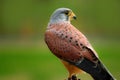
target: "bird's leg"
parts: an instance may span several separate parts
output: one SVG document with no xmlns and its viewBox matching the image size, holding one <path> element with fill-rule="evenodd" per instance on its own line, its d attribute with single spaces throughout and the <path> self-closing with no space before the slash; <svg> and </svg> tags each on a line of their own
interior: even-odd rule
<svg viewBox="0 0 120 80">
<path fill-rule="evenodd" d="M 76 75 L 73 75 L 72 78 L 72 80 L 81 80 L 79 79 L 78 79 Z"/>
<path fill-rule="evenodd" d="M 77 78 L 76 74 L 70 74 L 67 80 L 81 80 Z"/>
<path fill-rule="evenodd" d="M 73 75 L 72 78 L 72 80 L 77 80 L 77 76 L 75 75 Z"/>
</svg>

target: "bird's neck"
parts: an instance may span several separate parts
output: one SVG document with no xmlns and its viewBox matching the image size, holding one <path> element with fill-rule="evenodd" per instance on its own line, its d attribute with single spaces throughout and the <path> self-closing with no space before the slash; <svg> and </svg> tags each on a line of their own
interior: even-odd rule
<svg viewBox="0 0 120 80">
<path fill-rule="evenodd" d="M 60 26 L 70 24 L 70 21 L 61 21 L 57 22 L 51 23 L 52 22 L 48 23 L 47 29 L 49 29 L 55 27 L 62 27 Z"/>
</svg>

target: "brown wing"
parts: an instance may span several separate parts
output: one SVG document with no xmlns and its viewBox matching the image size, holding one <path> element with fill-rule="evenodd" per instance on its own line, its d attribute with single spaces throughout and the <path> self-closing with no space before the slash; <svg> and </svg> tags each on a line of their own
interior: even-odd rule
<svg viewBox="0 0 120 80">
<path fill-rule="evenodd" d="M 65 59 L 73 61 L 80 58 L 80 54 L 79 50 L 78 50 L 73 46 L 71 46 L 71 44 L 66 42 L 66 41 L 61 39 L 54 34 L 50 33 L 52 32 L 47 32 L 46 35 L 46 43 L 47 43 L 49 48 L 55 55 L 61 59 Z"/>
<path fill-rule="evenodd" d="M 79 60 L 84 58 L 85 57 L 92 61 L 94 61 L 96 58 L 96 56 L 92 50 L 90 49 L 91 47 L 89 43 L 85 37 L 84 35 L 71 25 L 69 24 L 60 24 L 56 25 L 52 25 L 51 24 L 52 28 L 46 31 L 45 36 L 45 40 L 49 48 L 55 55 L 61 59 L 69 60 L 74 62 L 79 61 Z M 58 27 L 55 27 L 56 26 Z"/>
</svg>

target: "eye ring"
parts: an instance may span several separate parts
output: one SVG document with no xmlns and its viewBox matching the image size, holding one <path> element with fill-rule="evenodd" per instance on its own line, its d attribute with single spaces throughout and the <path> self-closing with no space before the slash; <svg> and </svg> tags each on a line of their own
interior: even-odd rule
<svg viewBox="0 0 120 80">
<path fill-rule="evenodd" d="M 63 12 L 67 15 L 69 14 L 69 11 L 67 10 Z"/>
</svg>

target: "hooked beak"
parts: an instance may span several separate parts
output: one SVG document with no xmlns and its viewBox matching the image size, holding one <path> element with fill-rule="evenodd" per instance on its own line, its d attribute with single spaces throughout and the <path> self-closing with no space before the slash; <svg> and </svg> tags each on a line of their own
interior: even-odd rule
<svg viewBox="0 0 120 80">
<path fill-rule="evenodd" d="M 72 16 L 74 17 L 72 18 L 76 20 L 78 18 L 76 16 Z"/>
<path fill-rule="evenodd" d="M 77 18 L 75 14 L 71 11 L 69 14 L 69 16 L 70 20 L 76 19 L 74 20 L 78 19 Z"/>
</svg>

